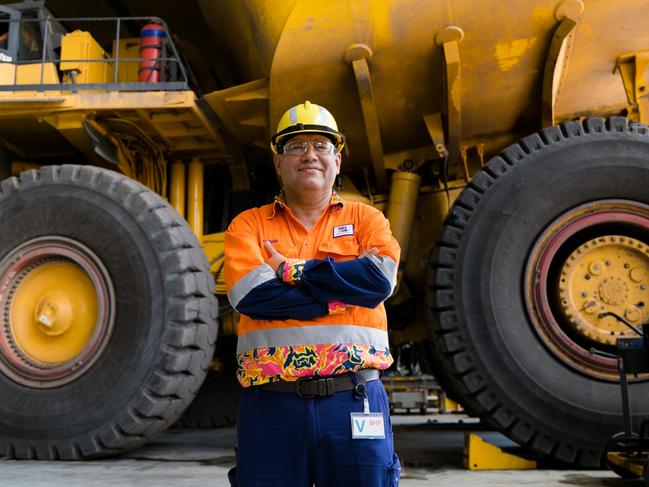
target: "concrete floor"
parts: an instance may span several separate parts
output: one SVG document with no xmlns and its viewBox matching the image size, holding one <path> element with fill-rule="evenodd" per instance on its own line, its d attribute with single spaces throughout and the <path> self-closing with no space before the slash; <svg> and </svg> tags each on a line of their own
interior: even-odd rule
<svg viewBox="0 0 649 487">
<path fill-rule="evenodd" d="M 234 463 L 233 446 L 236 438 L 234 427 L 214 430 L 172 430 L 162 435 L 147 445 L 126 455 L 116 458 L 82 462 L 48 462 L 0 460 L 0 487 L 101 487 L 105 486 L 132 487 L 229 487 L 227 471 Z M 516 446 L 498 433 L 486 431 L 474 420 L 460 416 L 446 415 L 394 415 L 393 420 L 396 447 L 404 465 L 400 487 L 527 486 L 629 487 L 645 485 L 640 481 L 624 481 L 611 472 L 604 470 L 564 470 L 554 467 L 528 471 L 467 471 L 462 466 L 462 451 L 464 430 L 474 430 L 490 441 L 502 447 Z"/>
</svg>

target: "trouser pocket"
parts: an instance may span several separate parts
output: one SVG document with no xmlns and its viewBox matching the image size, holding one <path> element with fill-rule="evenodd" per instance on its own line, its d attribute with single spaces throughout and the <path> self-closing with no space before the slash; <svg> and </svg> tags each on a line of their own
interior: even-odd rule
<svg viewBox="0 0 649 487">
<path fill-rule="evenodd" d="M 387 471 L 387 487 L 398 487 L 401 471 L 401 466 L 400 461 L 396 453 L 393 453 L 393 459 L 392 463 L 388 466 Z"/>
</svg>

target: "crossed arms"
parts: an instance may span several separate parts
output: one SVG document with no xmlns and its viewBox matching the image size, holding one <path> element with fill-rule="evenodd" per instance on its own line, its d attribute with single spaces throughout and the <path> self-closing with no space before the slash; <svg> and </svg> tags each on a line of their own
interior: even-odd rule
<svg viewBox="0 0 649 487">
<path fill-rule="evenodd" d="M 360 246 L 365 249 L 354 259 L 338 262 L 329 257 L 322 259 L 310 259 L 299 263 L 301 273 L 298 280 L 287 282 L 276 275 L 277 265 L 286 259 L 267 243 L 264 253 L 261 247 L 258 226 L 250 214 L 243 214 L 234 221 L 226 233 L 226 281 L 230 302 L 236 310 L 255 319 L 294 319 L 307 320 L 327 315 L 332 311 L 331 303 L 342 303 L 343 307 L 356 306 L 373 308 L 390 296 L 395 285 L 399 248 L 389 230 L 387 220 L 381 215 L 359 226 L 365 229 L 358 237 Z M 231 277 L 237 273 L 244 275 L 236 281 Z"/>
</svg>

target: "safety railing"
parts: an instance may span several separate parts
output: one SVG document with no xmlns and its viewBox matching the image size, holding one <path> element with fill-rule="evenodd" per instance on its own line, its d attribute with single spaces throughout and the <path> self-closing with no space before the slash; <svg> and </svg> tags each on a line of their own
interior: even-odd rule
<svg viewBox="0 0 649 487">
<path fill-rule="evenodd" d="M 109 17 L 57 18 L 48 16 L 42 18 L 0 19 L 0 28 L 3 23 L 8 24 L 3 30 L 7 36 L 21 36 L 18 42 L 9 40 L 6 47 L 14 46 L 12 50 L 0 48 L 0 91 L 50 91 L 54 90 L 69 91 L 164 91 L 189 89 L 188 75 L 165 22 L 157 17 Z M 75 25 L 96 25 L 114 22 L 114 32 L 111 55 L 107 54 L 92 36 L 92 31 L 62 32 L 59 26 L 66 24 Z M 123 36 L 124 24 L 137 27 L 140 37 L 137 56 L 120 56 L 120 41 L 133 40 L 131 36 Z M 66 40 L 73 43 L 68 36 L 87 35 L 76 47 L 76 52 L 92 51 L 86 48 L 94 42 L 101 50 L 101 55 L 93 57 L 85 55 L 69 56 L 70 52 L 66 52 Z M 34 59 L 32 50 L 32 57 L 21 55 L 21 50 L 27 43 L 36 44 L 41 59 Z M 106 72 L 105 76 L 89 75 L 80 71 L 86 68 L 89 73 L 92 65 L 98 65 Z M 138 79 L 133 79 L 133 68 L 128 67 L 134 64 L 138 66 Z M 24 39 L 25 36 L 40 31 L 40 35 L 32 35 L 32 39 Z M 33 28 L 26 28 L 28 24 L 34 24 Z M 131 73 L 130 77 L 125 76 L 125 72 Z M 147 36 L 147 25 L 151 28 Z M 75 46 L 70 50 L 75 54 Z M 16 29 L 11 24 L 18 24 Z"/>
</svg>

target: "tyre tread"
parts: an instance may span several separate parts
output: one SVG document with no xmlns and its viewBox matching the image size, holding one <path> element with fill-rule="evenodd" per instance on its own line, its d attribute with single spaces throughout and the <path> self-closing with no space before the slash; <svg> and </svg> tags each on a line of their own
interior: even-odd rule
<svg viewBox="0 0 649 487">
<path fill-rule="evenodd" d="M 641 124 L 630 124 L 626 117 L 593 118 L 580 121 L 576 120 L 562 123 L 557 126 L 545 128 L 508 147 L 491 159 L 462 192 L 448 213 L 436 245 L 430 253 L 427 306 L 429 310 L 430 332 L 437 353 L 442 359 L 443 370 L 449 376 L 444 379 L 459 391 L 467 406 L 499 426 L 513 439 L 538 451 L 564 461 L 590 467 L 599 466 L 601 452 L 587 448 L 579 448 L 569 442 L 547 435 L 533 419 L 527 419 L 525 413 L 507 404 L 507 400 L 479 373 L 479 367 L 474 361 L 474 355 L 464 335 L 458 314 L 454 283 L 464 233 L 480 209 L 481 200 L 498 186 L 501 179 L 507 176 L 513 166 L 530 163 L 537 153 L 545 148 L 564 144 L 578 138 L 594 137 L 602 134 L 626 132 L 649 137 L 649 128 Z"/>
<path fill-rule="evenodd" d="M 118 203 L 129 212 L 148 236 L 158 256 L 168 292 L 165 311 L 170 324 L 164 331 L 156 365 L 142 386 L 139 395 L 131 400 L 131 405 L 109 424 L 99 426 L 82 437 L 56 442 L 34 440 L 33 444 L 20 447 L 5 438 L 0 438 L 0 451 L 13 458 L 51 460 L 76 460 L 114 454 L 140 445 L 175 422 L 194 396 L 206 374 L 206 370 L 213 353 L 218 309 L 213 278 L 199 242 L 178 215 L 164 200 L 141 184 L 113 171 L 91 166 L 64 165 L 60 166 L 45 166 L 41 169 L 27 171 L 6 180 L 0 186 L 0 201 L 35 186 L 50 184 L 60 184 L 94 192 Z"/>
</svg>

